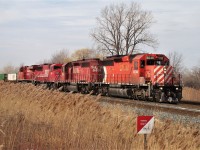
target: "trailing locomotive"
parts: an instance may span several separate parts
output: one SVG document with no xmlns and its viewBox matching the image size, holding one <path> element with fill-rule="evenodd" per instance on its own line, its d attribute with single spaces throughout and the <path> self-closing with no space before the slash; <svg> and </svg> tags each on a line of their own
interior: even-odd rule
<svg viewBox="0 0 200 150">
<path fill-rule="evenodd" d="M 176 75 L 173 71 L 173 67 L 169 63 L 169 59 L 165 55 L 161 54 L 152 54 L 143 53 L 139 54 L 120 56 L 110 56 L 103 60 L 97 59 L 86 59 L 70 62 L 66 64 L 50 64 L 36 65 L 25 67 L 19 71 L 18 76 L 18 81 L 27 81 L 32 82 L 35 84 L 46 84 L 50 88 L 59 88 L 65 91 L 71 91 L 75 92 L 99 94 L 111 96 L 128 97 L 126 98 L 134 99 L 151 101 L 177 103 L 181 100 L 182 96 L 182 88 L 181 84 L 180 75 Z"/>
</svg>

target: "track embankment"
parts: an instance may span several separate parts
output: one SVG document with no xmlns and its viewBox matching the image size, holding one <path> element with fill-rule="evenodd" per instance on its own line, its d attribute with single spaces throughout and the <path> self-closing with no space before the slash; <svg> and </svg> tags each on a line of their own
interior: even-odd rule
<svg viewBox="0 0 200 150">
<path fill-rule="evenodd" d="M 106 102 L 114 104 L 122 104 L 122 105 L 131 107 L 136 108 L 134 107 L 149 109 L 156 111 L 160 111 L 167 112 L 174 114 L 186 115 L 188 116 L 199 117 L 200 115 L 200 104 L 196 102 L 182 102 L 178 104 L 177 104 L 159 103 L 143 101 L 130 100 L 122 98 L 104 97 L 103 97 L 99 100 Z"/>
</svg>

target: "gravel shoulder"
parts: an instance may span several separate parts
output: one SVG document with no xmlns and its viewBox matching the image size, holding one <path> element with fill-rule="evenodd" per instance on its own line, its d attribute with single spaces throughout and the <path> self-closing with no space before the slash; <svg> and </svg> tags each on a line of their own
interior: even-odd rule
<svg viewBox="0 0 200 150">
<path fill-rule="evenodd" d="M 120 107 L 125 111 L 132 111 L 138 115 L 153 115 L 162 120 L 171 120 L 178 123 L 182 123 L 187 125 L 196 124 L 197 124 L 200 129 L 200 107 L 199 105 L 181 104 L 175 104 L 177 105 L 169 104 L 157 103 L 149 102 L 137 101 L 131 100 L 127 100 L 116 98 L 118 99 L 107 97 L 103 97 L 99 100 L 104 107 Z"/>
</svg>

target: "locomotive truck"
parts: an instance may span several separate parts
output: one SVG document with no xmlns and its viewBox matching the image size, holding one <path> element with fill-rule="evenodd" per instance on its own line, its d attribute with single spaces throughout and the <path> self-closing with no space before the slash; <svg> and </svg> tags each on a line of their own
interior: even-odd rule
<svg viewBox="0 0 200 150">
<path fill-rule="evenodd" d="M 21 82 L 25 81 L 34 83 L 35 85 L 40 84 L 46 84 L 48 88 L 58 88 L 64 91 L 70 91 L 84 93 L 103 94 L 101 95 L 124 97 L 131 99 L 161 102 L 177 103 L 181 100 L 182 96 L 182 90 L 181 79 L 180 75 L 174 73 L 173 68 L 170 64 L 168 59 L 165 55 L 161 54 L 156 54 L 140 53 L 138 54 L 130 55 L 114 56 L 110 56 L 102 60 L 97 58 L 91 59 L 85 59 L 69 62 L 65 64 L 46 64 L 21 67 L 18 74 L 18 81 Z"/>
</svg>

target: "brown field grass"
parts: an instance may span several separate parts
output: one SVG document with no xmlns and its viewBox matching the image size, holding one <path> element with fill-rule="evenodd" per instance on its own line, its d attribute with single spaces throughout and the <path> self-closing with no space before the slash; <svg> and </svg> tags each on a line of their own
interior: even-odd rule
<svg viewBox="0 0 200 150">
<path fill-rule="evenodd" d="M 40 150 L 49 149 L 110 149 L 143 149 L 143 136 L 136 133 L 136 114 L 128 111 L 124 111 L 118 106 L 110 108 L 101 106 L 98 102 L 90 97 L 90 95 L 86 95 L 66 93 L 62 93 L 55 91 L 44 90 L 41 88 L 37 88 L 29 84 L 20 84 L 6 83 L 0 82 L 0 149 L 5 149 L 9 150 L 16 149 L 36 149 Z M 186 126 L 178 123 L 173 123 L 171 120 L 163 121 L 155 119 L 155 126 L 152 134 L 148 135 L 148 149 L 181 149 L 190 150 L 200 149 L 200 132 L 197 125 Z"/>
<path fill-rule="evenodd" d="M 183 90 L 183 100 L 187 100 L 192 101 L 200 102 L 200 90 L 194 89 L 195 88 L 184 87 Z"/>
</svg>

